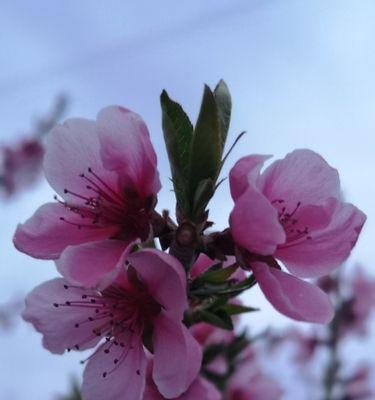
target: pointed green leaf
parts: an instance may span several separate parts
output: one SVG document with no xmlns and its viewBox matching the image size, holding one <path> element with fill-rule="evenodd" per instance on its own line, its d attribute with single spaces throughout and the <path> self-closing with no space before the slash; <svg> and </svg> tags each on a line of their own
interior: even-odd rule
<svg viewBox="0 0 375 400">
<path fill-rule="evenodd" d="M 202 311 L 198 314 L 202 322 L 203 321 L 215 326 L 228 330 L 233 330 L 233 324 L 231 318 L 225 311 L 221 310 L 218 311 L 214 313 L 207 311 Z"/>
<path fill-rule="evenodd" d="M 180 104 L 170 99 L 165 89 L 160 96 L 162 111 L 162 123 L 163 131 L 172 173 L 172 179 L 178 202 L 185 204 L 187 200 L 186 187 L 188 179 L 190 161 L 191 143 L 193 132 L 193 127 L 188 117 L 182 108 Z"/>
<path fill-rule="evenodd" d="M 223 80 L 220 80 L 214 91 L 214 95 L 217 105 L 221 131 L 222 148 L 224 148 L 229 128 L 231 116 L 231 111 L 232 105 L 230 93 L 228 88 L 226 84 Z"/>
<path fill-rule="evenodd" d="M 203 214 L 209 201 L 212 197 L 214 193 L 215 189 L 212 179 L 205 179 L 199 183 L 194 194 L 192 211 L 193 209 L 193 214 L 198 216 Z"/>
<path fill-rule="evenodd" d="M 204 91 L 201 108 L 193 136 L 189 179 L 191 194 L 194 196 L 200 182 L 210 178 L 215 183 L 220 167 L 222 151 L 220 127 L 217 105 L 213 93 L 206 84 Z"/>
<path fill-rule="evenodd" d="M 237 270 L 238 266 L 237 264 L 236 264 L 231 265 L 231 266 L 212 271 L 209 271 L 197 277 L 197 279 L 198 279 L 204 282 L 213 283 L 220 283 L 224 282 Z"/>
<path fill-rule="evenodd" d="M 252 312 L 259 311 L 259 309 L 257 308 L 249 307 L 237 304 L 227 303 L 227 304 L 221 307 L 221 309 L 222 309 L 228 313 L 230 315 L 235 315 L 248 312 Z"/>
</svg>

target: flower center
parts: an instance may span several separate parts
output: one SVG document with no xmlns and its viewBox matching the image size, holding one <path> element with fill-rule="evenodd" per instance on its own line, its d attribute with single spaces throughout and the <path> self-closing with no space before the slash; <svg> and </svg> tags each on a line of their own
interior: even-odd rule
<svg viewBox="0 0 375 400">
<path fill-rule="evenodd" d="M 283 226 L 286 236 L 286 240 L 285 244 L 281 245 L 280 248 L 287 248 L 292 247 L 306 240 L 313 240 L 310 234 L 310 230 L 308 226 L 302 226 L 298 218 L 298 212 L 300 209 L 302 203 L 299 200 L 291 211 L 288 211 L 283 199 L 277 199 L 272 201 L 272 203 L 278 212 L 279 223 Z"/>
<path fill-rule="evenodd" d="M 103 372 L 101 376 L 105 377 L 116 369 L 127 357 L 130 351 L 134 349 L 133 343 L 136 338 L 141 338 L 144 330 L 152 327 L 154 318 L 161 312 L 162 306 L 151 297 L 144 286 L 128 287 L 113 285 L 100 292 L 93 290 L 85 290 L 78 287 L 64 284 L 64 289 L 72 292 L 72 298 L 62 303 L 52 303 L 55 308 L 71 308 L 73 312 L 84 308 L 88 316 L 82 320 L 82 311 L 78 314 L 77 320 L 72 319 L 72 330 L 82 330 L 78 336 L 83 338 L 78 342 L 73 344 L 66 351 L 77 350 L 100 337 L 105 340 L 90 357 L 81 362 L 84 363 L 93 357 L 100 351 L 106 354 L 115 353 L 113 360 L 113 369 Z"/>
<path fill-rule="evenodd" d="M 60 217 L 60 220 L 77 227 L 77 229 L 90 229 L 99 227 L 118 226 L 118 232 L 113 238 L 120 239 L 124 239 L 140 237 L 143 241 L 147 239 L 149 232 L 149 214 L 153 206 L 154 198 L 151 196 L 147 198 L 142 198 L 134 192 L 127 190 L 121 194 L 109 185 L 89 167 L 86 173 L 82 173 L 78 176 L 82 179 L 82 184 L 85 189 L 85 194 L 74 192 L 68 188 L 64 188 L 64 193 L 76 198 L 78 204 L 72 204 L 68 202 L 59 200 L 55 195 L 55 200 L 59 201 L 63 206 L 74 214 L 80 216 L 80 222 L 75 219 L 71 220 L 65 217 Z"/>
</svg>

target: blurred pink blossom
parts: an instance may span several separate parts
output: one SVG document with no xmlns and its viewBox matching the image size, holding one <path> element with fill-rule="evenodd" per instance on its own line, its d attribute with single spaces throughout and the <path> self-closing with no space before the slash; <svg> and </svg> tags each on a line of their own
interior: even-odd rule
<svg viewBox="0 0 375 400">
<path fill-rule="evenodd" d="M 230 181 L 231 193 L 235 204 L 230 217 L 231 233 L 237 245 L 244 250 L 244 263 L 253 273 L 266 297 L 278 311 L 296 320 L 324 323 L 333 318 L 333 310 L 328 297 L 316 286 L 299 278 L 315 278 L 329 274 L 347 258 L 356 242 L 366 218 L 362 212 L 351 204 L 341 202 L 340 184 L 337 170 L 329 166 L 322 157 L 310 150 L 296 150 L 281 160 L 274 161 L 261 175 L 261 168 L 269 156 L 253 155 L 241 158 L 230 171 Z M 273 257 L 282 261 L 291 274 L 286 273 L 275 267 Z"/>
<path fill-rule="evenodd" d="M 241 358 L 237 363 L 235 372 L 229 382 L 228 387 L 224 394 L 224 400 L 280 400 L 283 392 L 279 384 L 275 380 L 264 374 L 260 365 L 257 360 L 255 353 L 254 353 L 249 346 L 243 353 Z"/>
<path fill-rule="evenodd" d="M 23 138 L 13 146 L 2 146 L 0 149 L 0 187 L 7 198 L 17 192 L 32 185 L 37 179 L 41 175 L 44 150 L 40 141 L 32 138 Z"/>
<path fill-rule="evenodd" d="M 345 380 L 344 388 L 345 400 L 371 400 L 375 397 L 375 393 L 370 384 L 371 380 L 370 376 L 371 370 L 370 365 L 364 364 L 359 367 L 350 377 Z"/>
<path fill-rule="evenodd" d="M 128 267 L 126 271 L 122 269 L 118 276 L 104 289 L 100 291 L 72 285 L 65 279 L 58 278 L 44 283 L 33 290 L 26 299 L 26 308 L 23 314 L 25 320 L 31 322 L 38 331 L 42 333 L 44 346 L 53 353 L 61 354 L 67 349 L 85 350 L 99 345 L 89 358 L 83 376 L 82 394 L 83 400 L 116 400 L 125 396 L 127 400 L 139 400 L 145 386 L 147 361 L 143 343 L 145 341 L 151 345 L 154 353 L 152 377 L 159 391 L 167 398 L 176 398 L 186 391 L 197 376 L 201 365 L 201 348 L 182 322 L 183 314 L 187 307 L 186 280 L 182 265 L 173 257 L 158 250 L 146 249 L 126 256 Z"/>
<path fill-rule="evenodd" d="M 349 298 L 347 302 L 345 302 L 342 312 L 342 319 L 343 329 L 345 333 L 355 333 L 361 335 L 365 335 L 367 332 L 367 324 L 370 316 L 375 307 L 375 280 L 366 274 L 362 268 L 357 267 L 348 282 L 349 290 Z"/>
</svg>

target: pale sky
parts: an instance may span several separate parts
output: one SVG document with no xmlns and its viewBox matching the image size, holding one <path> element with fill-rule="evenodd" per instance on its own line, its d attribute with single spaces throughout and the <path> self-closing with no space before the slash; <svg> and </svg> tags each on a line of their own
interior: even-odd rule
<svg viewBox="0 0 375 400">
<path fill-rule="evenodd" d="M 72 100 L 68 115 L 93 118 L 101 108 L 110 104 L 121 104 L 141 114 L 147 123 L 158 155 L 160 172 L 164 186 L 159 198 L 159 208 L 174 208 L 166 154 L 161 133 L 159 96 L 162 89 L 166 88 L 171 97 L 181 102 L 194 121 L 196 117 L 204 82 L 214 86 L 220 78 L 225 79 L 233 95 L 233 114 L 229 143 L 242 129 L 248 132 L 231 156 L 223 172 L 223 177 L 240 156 L 251 153 L 273 154 L 279 158 L 296 148 L 310 148 L 322 154 L 330 164 L 339 170 L 345 196 L 368 214 L 368 222 L 351 259 L 364 265 L 373 276 L 375 217 L 374 153 L 375 149 L 375 48 L 375 1 L 321 0 L 165 1 L 118 1 L 94 2 L 90 0 L 53 2 L 45 0 L 3 0 L 0 5 L 0 142 L 14 139 L 27 130 L 35 117 L 45 112 L 56 94 L 66 91 Z M 21 321 L 13 335 L 0 337 L 0 400 L 51 399 L 54 394 L 65 390 L 69 373 L 82 369 L 78 363 L 81 355 L 52 356 L 40 346 L 41 336 Z M 35 260 L 16 252 L 10 241 L 17 223 L 28 218 L 39 205 L 52 199 L 53 193 L 43 181 L 11 203 L 1 203 L 0 224 L 0 280 L 3 285 L 0 295 L 0 304 L 18 293 L 26 293 L 42 281 L 56 275 L 53 263 Z M 281 326 L 289 322 L 267 305 L 256 289 L 246 297 L 250 305 L 263 307 L 261 312 L 248 318 L 245 322 L 256 331 L 268 325 Z M 211 205 L 211 217 L 223 229 L 232 206 L 227 183 L 223 183 Z"/>
</svg>

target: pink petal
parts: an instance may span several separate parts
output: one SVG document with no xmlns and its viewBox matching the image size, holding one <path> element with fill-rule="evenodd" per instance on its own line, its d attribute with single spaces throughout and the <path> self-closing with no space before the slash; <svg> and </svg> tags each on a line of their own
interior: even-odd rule
<svg viewBox="0 0 375 400">
<path fill-rule="evenodd" d="M 115 190 L 117 189 L 117 175 L 104 169 L 100 155 L 100 145 L 95 122 L 83 119 L 71 119 L 66 121 L 63 125 L 58 125 L 52 130 L 48 136 L 44 165 L 45 174 L 47 179 L 50 184 L 58 194 L 68 201 L 74 204 L 84 204 L 84 200 L 64 192 L 64 188 L 83 196 L 91 197 L 96 194 L 91 190 L 87 188 L 88 182 L 79 175 L 83 173 L 92 178 L 91 174 L 88 171 L 88 167 L 105 182 Z"/>
<path fill-rule="evenodd" d="M 221 394 L 212 383 L 202 377 L 198 377 L 192 384 L 187 391 L 178 398 L 178 400 L 219 400 L 222 398 Z"/>
<path fill-rule="evenodd" d="M 17 249 L 27 254 L 36 258 L 47 259 L 54 259 L 58 258 L 63 250 L 70 245 L 75 245 L 91 241 L 99 240 L 110 236 L 118 230 L 115 227 L 80 229 L 76 226 L 59 219 L 62 217 L 67 221 L 79 224 L 82 223 L 81 217 L 70 211 L 62 205 L 58 203 L 47 203 L 39 208 L 32 217 L 23 224 L 18 225 L 14 238 L 14 244 Z"/>
<path fill-rule="evenodd" d="M 277 211 L 271 204 L 262 194 L 250 187 L 236 200 L 234 208 L 230 216 L 230 225 L 233 238 L 236 243 L 249 251 L 263 255 L 268 255 L 273 254 L 278 244 L 284 243 L 285 239 L 285 234 L 284 230 L 279 222 Z"/>
<path fill-rule="evenodd" d="M 193 265 L 191 269 L 191 277 L 195 277 L 204 272 L 215 263 L 220 262 L 217 260 L 213 260 L 203 253 L 201 253 L 196 260 Z M 235 279 L 240 281 L 246 278 L 246 275 L 243 269 L 239 268 L 231 275 L 231 279 Z M 223 264 L 223 268 L 229 267 L 234 264 L 236 260 L 234 256 L 227 256 L 227 258 Z"/>
<path fill-rule="evenodd" d="M 165 397 L 171 399 L 179 396 L 186 391 L 198 375 L 201 365 L 201 361 L 202 355 L 201 348 L 189 331 L 181 322 L 169 319 L 163 311 L 155 320 L 153 336 L 154 352 L 154 361 L 153 378 L 157 386 L 160 393 Z"/>
<path fill-rule="evenodd" d="M 335 199 L 330 199 L 332 210 L 331 222 L 325 228 L 310 232 L 311 240 L 304 240 L 292 246 L 280 246 L 275 255 L 284 262 L 289 271 L 298 276 L 303 277 L 319 277 L 330 273 L 347 259 L 358 238 L 366 218 L 365 214 L 353 205 L 348 203 L 343 203 Z"/>
<path fill-rule="evenodd" d="M 22 315 L 23 319 L 33 324 L 36 330 L 43 334 L 43 343 L 44 347 L 53 353 L 61 354 L 67 349 L 77 349 L 82 350 L 93 347 L 101 339 L 92 333 L 93 329 L 98 325 L 96 321 L 91 322 L 87 319 L 94 314 L 91 308 L 67 306 L 65 302 L 82 301 L 82 295 L 92 295 L 96 292 L 68 286 L 68 282 L 63 279 L 57 278 L 46 282 L 36 287 L 26 298 L 26 307 Z M 75 324 L 85 322 L 77 328 Z M 61 304 L 57 307 L 53 304 Z"/>
<path fill-rule="evenodd" d="M 262 263 L 252 263 L 251 268 L 260 287 L 266 297 L 275 308 L 281 313 L 295 320 L 319 323 L 328 323 L 333 317 L 333 308 L 328 297 L 321 289 L 314 285 L 299 279 L 289 274 L 283 272 L 275 268 L 271 268 Z"/>
<path fill-rule="evenodd" d="M 140 279 L 147 287 L 149 294 L 157 300 L 163 307 L 163 308 L 169 315 L 181 320 L 183 313 L 187 308 L 186 281 L 185 275 L 183 267 L 176 258 L 159 250 L 151 249 L 145 249 L 128 255 L 128 260 L 137 272 Z"/>
<path fill-rule="evenodd" d="M 126 188 L 132 190 L 136 190 L 138 194 L 145 197 L 149 195 L 156 194 L 160 189 L 160 185 L 159 176 L 156 167 L 157 162 L 155 153 L 150 140 L 147 128 L 141 117 L 137 114 L 130 111 L 122 107 L 113 106 L 103 109 L 98 116 L 98 122 L 99 134 L 101 145 L 101 154 L 104 165 L 108 170 L 118 172 L 122 185 Z"/>
<path fill-rule="evenodd" d="M 202 253 L 198 256 L 198 257 L 196 261 L 194 263 L 191 269 L 191 277 L 195 277 L 205 271 L 215 263 L 216 262 L 206 255 Z"/>
<path fill-rule="evenodd" d="M 246 191 L 249 186 L 256 188 L 261 169 L 265 161 L 271 157 L 267 155 L 250 155 L 240 159 L 233 167 L 230 172 L 230 186 L 231 194 L 234 201 L 239 197 Z"/>
<path fill-rule="evenodd" d="M 289 153 L 284 159 L 275 161 L 265 170 L 260 179 L 259 183 L 265 196 L 271 201 L 277 200 L 292 201 L 296 204 L 300 201 L 302 205 L 313 204 L 320 204 L 330 197 L 340 198 L 340 184 L 337 170 L 333 168 L 318 154 L 310 150 L 304 149 L 300 149 Z"/>
<path fill-rule="evenodd" d="M 198 376 L 193 382 L 190 386 L 186 392 L 174 399 L 176 400 L 221 400 L 221 394 L 212 383 L 202 377 Z M 147 377 L 145 391 L 142 400 L 163 400 L 166 398 L 160 394 L 155 384 L 152 380 L 151 377 Z M 150 368 L 152 371 L 152 364 L 151 360 L 148 365 L 148 369 Z"/>
<path fill-rule="evenodd" d="M 118 273 L 121 266 L 125 267 L 125 260 L 123 255 L 127 247 L 127 243 L 119 240 L 112 239 L 95 242 L 85 243 L 80 245 L 67 247 L 56 262 L 57 267 L 62 276 L 70 282 L 79 284 L 85 287 L 98 287 L 102 289 L 111 284 Z"/>
<path fill-rule="evenodd" d="M 118 342 L 125 343 L 124 347 L 117 345 L 112 345 L 108 354 L 103 351 L 107 344 L 102 345 L 90 359 L 84 371 L 82 389 L 82 400 L 142 400 L 145 385 L 147 360 L 143 348 L 140 337 L 130 333 L 125 333 L 120 337 L 116 338 Z M 116 358 L 119 362 L 115 363 Z M 106 373 L 105 377 L 102 376 Z"/>
</svg>

